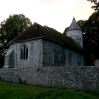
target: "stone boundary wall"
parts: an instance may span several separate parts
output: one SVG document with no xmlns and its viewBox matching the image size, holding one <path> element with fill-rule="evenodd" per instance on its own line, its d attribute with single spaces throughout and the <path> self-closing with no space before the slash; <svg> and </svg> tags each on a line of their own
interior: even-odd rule
<svg viewBox="0 0 99 99">
<path fill-rule="evenodd" d="M 11 82 L 17 83 L 21 83 L 33 85 L 39 86 L 50 87 L 55 87 L 66 88 L 70 88 L 80 90 L 90 91 L 95 90 L 99 90 L 99 67 L 93 66 L 86 66 L 78 67 L 80 66 L 63 67 L 59 66 L 61 67 L 47 67 L 35 68 L 35 69 L 31 67 L 25 68 L 6 68 L 0 69 L 0 80 Z"/>
</svg>

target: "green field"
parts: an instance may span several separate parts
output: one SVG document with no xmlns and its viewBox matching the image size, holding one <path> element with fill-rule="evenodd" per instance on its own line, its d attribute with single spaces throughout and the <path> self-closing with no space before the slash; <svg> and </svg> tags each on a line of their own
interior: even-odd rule
<svg viewBox="0 0 99 99">
<path fill-rule="evenodd" d="M 12 83 L 0 82 L 0 99 L 99 99 L 99 92 L 87 92 L 77 91 L 66 89 L 51 88 L 35 87 L 27 85 L 13 84 Z"/>
</svg>

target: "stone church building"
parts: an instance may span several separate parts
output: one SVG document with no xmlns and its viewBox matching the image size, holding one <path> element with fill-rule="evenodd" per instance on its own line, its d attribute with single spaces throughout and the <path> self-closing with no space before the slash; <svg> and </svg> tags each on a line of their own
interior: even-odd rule
<svg viewBox="0 0 99 99">
<path fill-rule="evenodd" d="M 14 68 L 15 67 L 21 68 L 26 67 L 34 67 L 51 66 L 84 66 L 84 58 L 83 41 L 83 35 L 81 30 L 77 23 L 76 22 L 74 17 L 72 21 L 72 22 L 65 35 L 59 32 L 54 29 L 47 26 L 42 26 L 36 23 L 35 23 L 31 26 L 23 33 L 15 38 L 10 42 L 10 46 L 6 54 L 5 55 L 5 60 L 4 67 Z"/>
</svg>

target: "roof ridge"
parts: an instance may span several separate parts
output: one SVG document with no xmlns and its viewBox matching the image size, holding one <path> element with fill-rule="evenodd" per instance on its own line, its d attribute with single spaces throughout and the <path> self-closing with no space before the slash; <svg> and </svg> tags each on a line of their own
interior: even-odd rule
<svg viewBox="0 0 99 99">
<path fill-rule="evenodd" d="M 56 37 L 53 33 L 53 32 L 48 29 L 49 27 L 48 26 L 44 26 L 50 34 L 56 38 L 56 40 L 61 42 L 62 45 L 64 43 L 60 41 L 59 38 Z M 59 31 L 54 30 L 56 29 L 50 28 L 51 29 L 52 29 L 57 32 Z"/>
<path fill-rule="evenodd" d="M 44 36 L 44 34 L 41 30 L 40 27 L 44 27 L 43 26 L 35 22 L 34 21 L 34 25 L 37 25 L 37 27 L 39 30 L 39 34 L 38 35 L 42 34 L 40 35 Z"/>
</svg>

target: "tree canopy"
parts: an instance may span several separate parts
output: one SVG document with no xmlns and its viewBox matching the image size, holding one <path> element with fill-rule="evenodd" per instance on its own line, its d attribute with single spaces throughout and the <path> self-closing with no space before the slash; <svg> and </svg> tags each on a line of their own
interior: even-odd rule
<svg viewBox="0 0 99 99">
<path fill-rule="evenodd" d="M 0 60 L 3 56 L 3 55 L 8 47 L 8 43 L 14 38 L 20 34 L 26 30 L 24 29 L 27 29 L 31 24 L 32 26 L 32 23 L 29 18 L 25 17 L 23 14 L 13 14 L 15 15 L 11 15 L 5 20 L 0 23 Z"/>
<path fill-rule="evenodd" d="M 77 23 L 81 26 L 83 33 L 84 48 L 85 51 L 91 55 L 89 56 L 91 56 L 96 59 L 99 58 L 99 55 L 96 53 L 99 53 L 99 11 L 95 12 L 88 18 L 90 19 L 83 21 L 85 20 L 81 21 L 83 20 L 79 20 Z"/>
<path fill-rule="evenodd" d="M 96 11 L 98 11 L 99 9 L 99 1 L 97 0 L 86 0 L 91 2 L 94 3 L 94 6 L 91 7 Z"/>
</svg>

